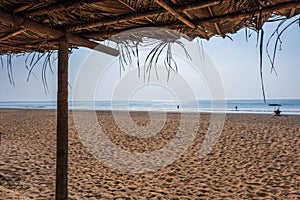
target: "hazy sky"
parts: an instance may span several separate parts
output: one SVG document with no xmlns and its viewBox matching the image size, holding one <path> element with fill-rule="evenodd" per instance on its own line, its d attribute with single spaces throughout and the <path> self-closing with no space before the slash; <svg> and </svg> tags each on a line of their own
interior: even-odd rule
<svg viewBox="0 0 300 200">
<path fill-rule="evenodd" d="M 243 29 L 236 34 L 230 36 L 233 40 L 216 37 L 212 38 L 208 41 L 202 40 L 203 48 L 206 53 L 212 62 L 201 67 L 214 66 L 220 75 L 227 99 L 261 99 L 262 95 L 260 82 L 259 63 L 259 48 L 256 47 L 256 34 L 252 35 L 248 42 L 245 40 L 245 30 Z M 264 75 L 266 94 L 267 99 L 294 98 L 300 99 L 300 65 L 299 61 L 300 43 L 300 29 L 298 24 L 293 24 L 282 36 L 282 50 L 277 53 L 276 63 L 275 63 L 278 76 L 270 72 L 271 66 L 265 53 L 263 57 L 264 61 Z M 36 67 L 33 71 L 36 76 L 31 76 L 30 80 L 26 82 L 28 72 L 24 64 L 24 58 L 21 57 L 13 59 L 13 71 L 15 86 L 11 85 L 8 78 L 6 67 L 0 69 L 0 101 L 56 100 L 56 66 L 53 66 L 54 74 L 47 68 L 47 80 L 50 92 L 46 95 L 42 83 L 42 78 L 41 64 Z M 108 58 L 113 62 L 109 63 L 112 67 L 104 71 L 105 76 L 101 76 L 92 92 L 96 94 L 97 100 L 107 100 L 117 85 L 115 84 L 121 82 L 118 63 L 116 59 Z M 139 100 L 153 98 L 151 99 L 171 99 L 177 94 L 162 85 L 169 84 L 165 82 L 160 84 L 150 84 L 144 87 L 138 87 L 131 91 L 131 97 Z M 179 76 L 183 76 L 195 91 L 196 98 L 209 98 L 209 91 L 201 88 L 205 88 L 206 83 L 197 76 L 191 67 L 186 67 L 188 65 L 184 59 L 179 56 L 177 63 L 179 66 Z M 82 48 L 73 53 L 70 57 L 69 75 L 70 77 L 70 94 L 73 95 L 76 74 L 81 68 L 90 51 Z M 271 23 L 264 26 L 265 32 L 265 43 L 278 24 L 276 23 Z M 95 65 L 90 67 L 95 70 L 100 69 L 98 67 L 104 64 L 103 60 L 108 59 L 107 56 L 97 53 L 99 60 L 94 61 Z M 131 73 L 137 77 L 137 70 L 131 69 Z M 88 91 L 89 87 L 83 84 L 79 86 Z M 200 54 L 197 44 L 196 48 L 191 50 Z M 160 81 L 164 81 L 164 77 L 160 73 Z M 176 75 L 171 76 L 171 81 L 176 79 Z M 127 81 L 120 85 L 125 88 Z M 179 87 L 174 84 L 179 81 L 173 81 L 173 86 Z M 274 47 L 270 45 L 270 51 Z M 3 59 L 4 63 L 6 63 L 6 58 Z M 92 76 L 98 73 L 98 72 L 91 75 Z"/>
</svg>

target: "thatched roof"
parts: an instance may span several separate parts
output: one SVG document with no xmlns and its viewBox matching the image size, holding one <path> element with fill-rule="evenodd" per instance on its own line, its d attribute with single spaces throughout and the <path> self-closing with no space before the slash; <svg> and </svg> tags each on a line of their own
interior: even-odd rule
<svg viewBox="0 0 300 200">
<path fill-rule="evenodd" d="M 67 36 L 71 47 L 75 47 L 82 46 L 90 48 L 95 48 L 97 44 L 95 41 L 101 41 L 111 37 L 113 35 L 133 28 L 154 26 L 167 28 L 176 30 L 192 38 L 199 37 L 207 39 L 216 35 L 224 36 L 228 33 L 234 33 L 244 27 L 248 27 L 256 29 L 260 29 L 265 22 L 271 17 L 280 15 L 288 18 L 296 15 L 300 13 L 300 0 L 213 0 L 109 0 L 70 0 L 66 1 L 52 0 L 0 0 L 0 54 L 7 54 L 25 52 L 42 52 L 58 49 L 57 40 L 62 37 Z M 110 54 L 117 54 L 118 52 L 104 46 L 100 50 Z M 147 33 L 151 37 L 157 37 L 153 33 Z"/>
</svg>

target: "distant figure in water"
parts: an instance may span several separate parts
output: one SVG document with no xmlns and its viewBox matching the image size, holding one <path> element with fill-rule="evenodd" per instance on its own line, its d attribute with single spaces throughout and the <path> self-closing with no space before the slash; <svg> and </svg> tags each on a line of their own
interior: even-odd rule
<svg viewBox="0 0 300 200">
<path fill-rule="evenodd" d="M 238 107 L 239 106 L 235 106 L 235 110 L 237 111 Z"/>
<path fill-rule="evenodd" d="M 177 109 L 179 109 L 179 105 L 177 105 Z"/>
</svg>

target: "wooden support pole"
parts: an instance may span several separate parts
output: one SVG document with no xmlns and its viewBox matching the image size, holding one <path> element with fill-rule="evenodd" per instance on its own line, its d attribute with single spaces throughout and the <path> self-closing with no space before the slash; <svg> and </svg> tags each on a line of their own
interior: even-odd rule
<svg viewBox="0 0 300 200">
<path fill-rule="evenodd" d="M 57 94 L 57 136 L 56 143 L 57 141 L 56 164 L 56 200 L 68 200 L 68 43 L 65 38 L 59 41 L 58 58 L 58 71 Z"/>
<path fill-rule="evenodd" d="M 0 19 L 1 23 L 17 28 L 21 28 L 26 29 L 34 33 L 36 33 L 45 37 L 49 39 L 49 37 L 53 39 L 57 39 L 65 36 L 64 32 L 58 29 L 53 28 L 25 18 L 19 16 L 15 16 L 9 13 L 8 13 L 2 9 L 0 9 Z M 86 47 L 91 49 L 95 49 L 98 51 L 114 56 L 118 56 L 119 54 L 118 50 L 112 48 L 89 40 L 78 36 L 73 34 L 68 34 L 69 42 L 75 45 L 75 46 L 79 46 Z"/>
</svg>

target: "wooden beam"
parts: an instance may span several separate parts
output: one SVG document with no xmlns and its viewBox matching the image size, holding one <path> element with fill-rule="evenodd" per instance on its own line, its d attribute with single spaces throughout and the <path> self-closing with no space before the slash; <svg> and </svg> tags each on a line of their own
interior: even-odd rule
<svg viewBox="0 0 300 200">
<path fill-rule="evenodd" d="M 68 44 L 66 38 L 59 40 L 58 59 L 58 73 L 57 96 L 57 132 L 56 145 L 57 149 L 56 154 L 56 184 L 55 188 L 56 200 L 68 200 Z"/>
<path fill-rule="evenodd" d="M 58 12 L 64 10 L 71 8 L 72 8 L 88 4 L 92 4 L 100 2 L 105 0 L 89 0 L 85 1 L 81 0 L 71 0 L 67 1 L 64 1 L 49 5 L 47 5 L 43 7 L 38 8 L 28 12 L 26 15 L 27 16 L 32 16 L 39 15 L 47 13 L 54 11 Z"/>
<path fill-rule="evenodd" d="M 155 2 L 165 9 L 179 20 L 185 24 L 190 28 L 195 29 L 198 33 L 204 37 L 207 37 L 205 32 L 198 27 L 198 25 L 196 25 L 192 22 L 181 15 L 175 10 L 172 8 L 162 0 L 154 0 Z"/>
<path fill-rule="evenodd" d="M 288 17 L 289 18 L 293 17 L 295 14 L 296 8 L 292 8 Z"/>
<path fill-rule="evenodd" d="M 203 27 L 202 27 L 198 25 L 197 28 L 198 33 L 203 37 L 208 40 L 209 39 Z M 194 16 L 188 12 L 194 9 L 191 9 L 192 8 L 195 8 L 193 7 L 192 7 L 189 9 L 186 9 L 182 11 L 190 20 L 194 20 Z M 175 4 L 178 2 L 175 0 L 171 0 L 173 4 Z M 199 9 L 201 8 L 196 8 Z"/>
<path fill-rule="evenodd" d="M 218 23 L 214 23 L 214 26 L 217 32 L 220 36 L 224 37 L 224 35 L 221 31 L 219 26 Z"/>
<path fill-rule="evenodd" d="M 217 32 L 220 36 L 225 37 L 225 36 L 221 31 L 219 27 L 218 23 L 214 23 L 214 26 Z M 210 6 L 208 7 L 207 8 L 209 12 L 211 17 L 214 17 L 214 12 L 213 14 L 212 10 Z"/>
<path fill-rule="evenodd" d="M 25 29 L 21 29 L 23 28 L 19 29 L 13 32 L 7 34 L 1 37 L 0 38 L 0 42 L 8 39 L 24 32 L 25 32 Z"/>
<path fill-rule="evenodd" d="M 182 12 L 191 20 L 193 20 L 193 16 L 186 10 Z M 178 3 L 177 0 L 171 0 L 172 3 L 176 5 Z"/>
<path fill-rule="evenodd" d="M 168 12 L 167 10 L 163 9 L 158 9 L 156 10 L 155 10 L 139 13 L 128 14 L 116 17 L 113 17 L 108 20 L 101 20 L 89 23 L 86 23 L 74 25 L 67 28 L 67 31 L 71 32 L 76 31 L 81 31 L 85 29 L 99 27 L 104 26 L 111 25 L 124 22 L 131 20 L 135 20 L 142 19 L 148 17 L 154 16 L 160 14 L 167 14 Z M 220 3 L 220 0 L 204 0 L 206 1 L 201 1 L 193 3 L 187 5 L 175 6 L 172 8 L 178 12 L 182 12 L 188 10 L 192 10 L 196 9 L 205 8 L 205 7 L 215 5 Z"/>
<path fill-rule="evenodd" d="M 181 15 L 175 10 L 172 8 L 166 3 L 162 0 L 154 0 L 154 2 L 155 2 L 166 10 L 171 14 L 177 18 L 179 20 L 185 24 L 189 27 L 193 29 L 197 28 L 195 27 L 197 26 L 190 21 L 185 18 Z"/>
<path fill-rule="evenodd" d="M 0 10 L 0 19 L 1 23 L 6 24 L 9 26 L 12 26 L 16 28 L 21 28 L 26 29 L 34 33 L 37 33 L 38 35 L 42 35 L 47 38 L 57 39 L 65 36 L 65 35 L 64 31 L 59 30 L 39 23 L 19 16 L 15 16 L 1 9 Z M 68 34 L 69 42 L 77 46 L 81 46 L 86 47 L 91 49 L 95 49 L 97 46 L 97 51 L 98 51 L 114 56 L 118 56 L 119 54 L 118 50 L 112 48 L 89 40 L 78 36 L 73 34 Z"/>
</svg>

